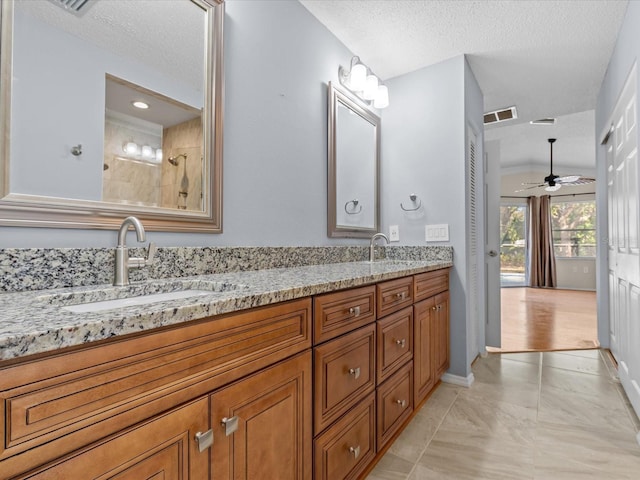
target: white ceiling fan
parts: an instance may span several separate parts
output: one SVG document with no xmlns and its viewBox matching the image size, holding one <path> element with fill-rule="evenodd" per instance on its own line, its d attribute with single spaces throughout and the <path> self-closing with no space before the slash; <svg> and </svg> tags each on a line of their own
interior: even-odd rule
<svg viewBox="0 0 640 480">
<path fill-rule="evenodd" d="M 557 140 L 554 138 L 549 138 L 548 141 L 550 145 L 550 174 L 544 178 L 543 183 L 537 183 L 533 184 L 529 183 L 524 183 L 521 185 L 534 185 L 517 191 L 515 192 L 521 192 L 527 190 L 544 187 L 546 191 L 553 192 L 558 190 L 563 186 L 572 186 L 589 184 L 595 182 L 595 178 L 580 176 L 582 175 L 573 175 L 561 176 L 553 174 L 553 143 Z"/>
</svg>

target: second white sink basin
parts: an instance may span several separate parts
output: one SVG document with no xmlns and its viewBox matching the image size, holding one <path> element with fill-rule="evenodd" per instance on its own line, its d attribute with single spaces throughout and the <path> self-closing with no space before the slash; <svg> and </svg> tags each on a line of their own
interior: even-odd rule
<svg viewBox="0 0 640 480">
<path fill-rule="evenodd" d="M 161 293 L 109 300 L 78 304 L 61 307 L 64 310 L 76 313 L 87 313 L 133 306 L 145 305 L 152 303 L 181 299 L 192 297 L 212 294 L 213 291 L 189 289 L 187 290 L 175 291 L 171 292 Z"/>
</svg>

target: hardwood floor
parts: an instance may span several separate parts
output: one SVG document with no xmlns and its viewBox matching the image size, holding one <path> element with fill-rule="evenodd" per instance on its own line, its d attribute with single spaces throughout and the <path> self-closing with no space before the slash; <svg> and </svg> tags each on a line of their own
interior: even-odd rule
<svg viewBox="0 0 640 480">
<path fill-rule="evenodd" d="M 599 347 L 597 336 L 596 292 L 587 291 L 564 290 L 522 287 L 522 288 L 501 288 L 502 342 L 502 349 L 487 349 L 493 352 L 549 351 L 556 350 L 589 349 Z"/>
</svg>

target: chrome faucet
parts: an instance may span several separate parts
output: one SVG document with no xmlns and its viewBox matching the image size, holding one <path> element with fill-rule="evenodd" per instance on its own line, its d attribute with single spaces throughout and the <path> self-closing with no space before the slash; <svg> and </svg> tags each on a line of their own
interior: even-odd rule
<svg viewBox="0 0 640 480">
<path fill-rule="evenodd" d="M 386 242 L 387 244 L 389 243 L 389 239 L 388 238 L 385 234 L 381 233 L 376 233 L 371 237 L 370 244 L 370 250 L 369 261 L 374 263 L 375 259 L 375 240 L 379 238 L 383 238 Z"/>
<path fill-rule="evenodd" d="M 145 231 L 143 226 L 139 219 L 133 216 L 124 219 L 120 227 L 118 235 L 118 242 L 115 255 L 114 282 L 113 286 L 124 286 L 129 284 L 129 268 L 140 268 L 144 266 L 148 266 L 152 264 L 156 249 L 155 243 L 149 243 L 147 258 L 135 257 L 129 257 L 126 245 L 126 236 L 129 226 L 132 225 L 136 232 L 138 242 L 145 242 Z"/>
</svg>

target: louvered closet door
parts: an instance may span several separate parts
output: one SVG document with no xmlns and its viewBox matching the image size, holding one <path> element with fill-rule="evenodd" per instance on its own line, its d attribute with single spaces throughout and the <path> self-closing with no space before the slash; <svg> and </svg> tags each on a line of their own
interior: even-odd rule
<svg viewBox="0 0 640 480">
<path fill-rule="evenodd" d="M 613 131 L 606 146 L 607 150 L 607 180 L 609 225 L 609 290 L 610 312 L 610 340 L 611 350 L 620 366 L 619 372 L 622 383 L 636 410 L 640 411 L 640 337 L 640 258 L 638 229 L 639 225 L 639 187 L 638 170 L 636 70 L 635 66 L 624 88 L 613 115 Z"/>
</svg>

